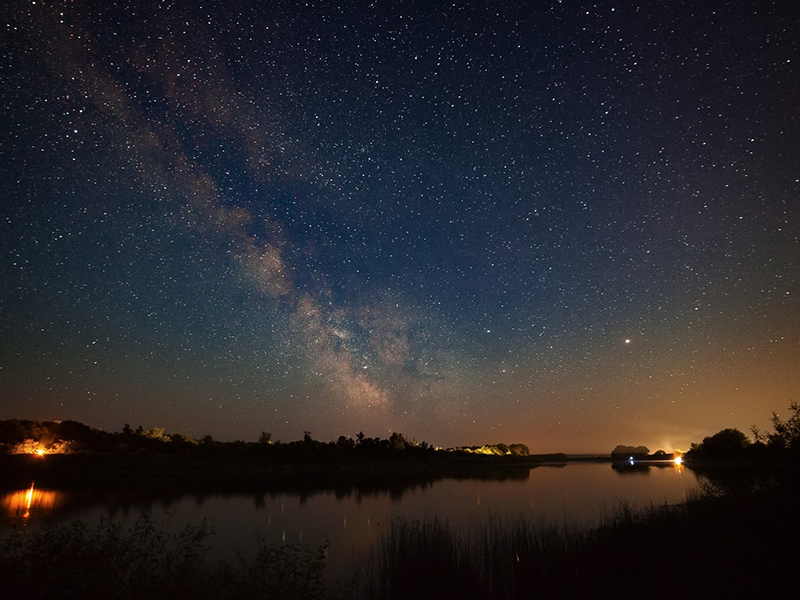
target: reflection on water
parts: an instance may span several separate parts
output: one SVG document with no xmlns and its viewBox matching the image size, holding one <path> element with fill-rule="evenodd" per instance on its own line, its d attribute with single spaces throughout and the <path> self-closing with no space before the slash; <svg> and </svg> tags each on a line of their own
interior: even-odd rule
<svg viewBox="0 0 800 600">
<path fill-rule="evenodd" d="M 612 463 L 611 467 L 618 475 L 649 475 L 652 469 L 670 469 L 679 475 L 685 471 L 681 459 L 676 460 L 653 462 L 635 462 L 621 461 Z"/>
<path fill-rule="evenodd" d="M 261 487 L 211 489 L 152 484 L 146 487 L 61 489 L 31 487 L 0 493 L 1 512 L 5 521 L 22 520 L 29 524 L 46 521 L 61 522 L 77 519 L 92 524 L 105 517 L 129 526 L 144 512 L 151 512 L 154 523 L 169 531 L 181 531 L 188 522 L 197 524 L 208 518 L 214 530 L 210 559 L 231 558 L 237 551 L 252 552 L 262 541 L 268 544 L 297 541 L 313 546 L 328 542 L 327 566 L 332 577 L 345 576 L 353 569 L 353 555 L 365 557 L 375 540 L 386 532 L 391 520 L 398 517 L 411 521 L 432 517 L 448 521 L 456 528 L 483 523 L 490 519 L 523 517 L 591 526 L 601 523 L 605 511 L 621 501 L 645 507 L 649 502 L 679 502 L 698 485 L 694 471 L 670 465 L 642 465 L 643 469 L 619 468 L 604 462 L 530 468 L 462 471 L 452 474 L 421 472 L 334 472 L 290 478 L 269 475 Z"/>
<path fill-rule="evenodd" d="M 29 489 L 8 492 L 0 496 L 0 509 L 5 517 L 9 519 L 19 519 L 28 520 L 31 516 L 39 518 L 52 516 L 57 512 L 66 494 L 62 492 L 51 490 L 37 489 L 34 482 Z"/>
<path fill-rule="evenodd" d="M 646 476 L 650 474 L 650 466 L 645 464 L 622 462 L 620 463 L 613 463 L 612 468 L 617 474 L 625 476 L 626 475 L 644 475 Z"/>
</svg>

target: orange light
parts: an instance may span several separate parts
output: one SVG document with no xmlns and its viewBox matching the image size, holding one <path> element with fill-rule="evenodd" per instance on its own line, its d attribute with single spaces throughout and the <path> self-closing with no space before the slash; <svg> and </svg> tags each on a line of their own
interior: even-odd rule
<svg viewBox="0 0 800 600">
<path fill-rule="evenodd" d="M 43 449 L 38 449 L 37 451 L 36 449 L 36 454 L 41 457 L 42 456 L 44 456 L 45 452 L 45 450 Z"/>
<path fill-rule="evenodd" d="M 17 517 L 26 520 L 37 515 L 48 515 L 53 513 L 64 500 L 64 493 L 36 488 L 33 483 L 28 489 L 0 494 L 0 516 Z"/>
<path fill-rule="evenodd" d="M 32 482 L 31 488 L 27 492 L 25 498 L 25 512 L 22 516 L 23 519 L 27 519 L 30 515 L 30 509 L 32 501 L 34 489 L 34 484 Z"/>
<path fill-rule="evenodd" d="M 680 466 L 682 463 L 682 457 L 679 456 L 675 458 L 674 461 L 675 464 Z"/>
</svg>

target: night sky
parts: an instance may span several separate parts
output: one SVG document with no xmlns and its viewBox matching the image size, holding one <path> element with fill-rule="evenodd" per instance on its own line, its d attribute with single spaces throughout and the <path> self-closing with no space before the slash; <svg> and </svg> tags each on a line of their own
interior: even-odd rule
<svg viewBox="0 0 800 600">
<path fill-rule="evenodd" d="M 618 443 L 680 449 L 723 428 L 769 427 L 769 415 L 800 399 L 800 13 L 794 0 L 615 2 L 374 1 L 45 2 L 6 1 L 0 9 L 0 257 L 0 418 L 74 420 L 118 432 L 127 423 L 217 439 L 255 441 L 263 429 L 284 442 L 302 438 L 305 429 L 322 442 L 359 432 L 385 438 L 393 431 L 437 445 L 526 442 L 533 452 L 608 452 Z"/>
</svg>

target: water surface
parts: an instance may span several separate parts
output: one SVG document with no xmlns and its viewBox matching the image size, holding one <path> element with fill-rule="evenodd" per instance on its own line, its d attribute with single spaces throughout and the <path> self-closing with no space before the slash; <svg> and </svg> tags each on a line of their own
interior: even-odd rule
<svg viewBox="0 0 800 600">
<path fill-rule="evenodd" d="M 77 519 L 93 524 L 105 517 L 130 525 L 146 510 L 168 530 L 178 531 L 188 522 L 199 523 L 208 518 L 216 534 L 211 538 L 211 558 L 232 558 L 236 551 L 252 552 L 261 538 L 268 543 L 295 541 L 315 547 L 329 541 L 328 572 L 331 578 L 348 575 L 394 518 L 417 520 L 434 517 L 447 520 L 456 527 L 478 526 L 488 520 L 524 517 L 585 527 L 595 526 L 616 503 L 624 502 L 634 506 L 680 502 L 699 485 L 693 470 L 670 465 L 630 468 L 613 466 L 607 463 L 572 463 L 568 464 L 430 477 L 410 478 L 406 475 L 399 483 L 385 474 L 376 483 L 363 478 L 353 485 L 310 485 L 288 490 L 268 486 L 256 492 L 242 493 L 195 492 L 186 494 L 108 490 L 73 491 L 37 488 L 35 480 L 30 488 L 0 492 L 0 508 L 7 522 L 16 521 L 32 529 L 46 522 L 61 522 Z"/>
</svg>

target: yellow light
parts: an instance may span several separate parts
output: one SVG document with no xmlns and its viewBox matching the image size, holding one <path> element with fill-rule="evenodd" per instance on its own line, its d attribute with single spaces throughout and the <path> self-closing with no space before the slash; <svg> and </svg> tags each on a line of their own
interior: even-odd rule
<svg viewBox="0 0 800 600">
<path fill-rule="evenodd" d="M 30 511 L 31 505 L 33 498 L 34 488 L 34 484 L 32 483 L 31 487 L 25 494 L 24 501 L 25 507 L 25 511 L 22 515 L 22 519 L 27 519 L 30 515 Z"/>
<path fill-rule="evenodd" d="M 45 452 L 46 451 L 42 449 L 38 449 L 37 451 L 36 449 L 36 454 L 41 457 L 42 456 L 44 456 Z"/>
<path fill-rule="evenodd" d="M 682 463 L 682 457 L 679 456 L 674 459 L 674 463 L 677 465 L 681 465 Z"/>
</svg>

